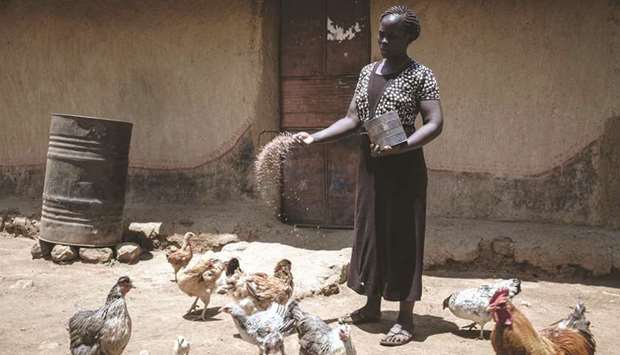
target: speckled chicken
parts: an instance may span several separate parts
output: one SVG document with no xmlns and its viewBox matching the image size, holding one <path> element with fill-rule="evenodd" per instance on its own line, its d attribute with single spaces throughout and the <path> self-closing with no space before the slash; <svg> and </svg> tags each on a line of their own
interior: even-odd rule
<svg viewBox="0 0 620 355">
<path fill-rule="evenodd" d="M 301 355 L 355 355 L 356 351 L 351 338 L 351 329 L 349 325 L 345 324 L 339 324 L 333 329 L 318 317 L 303 311 L 298 304 L 293 304 L 290 311 L 296 323 L 296 328 L 298 335 Z"/>
<path fill-rule="evenodd" d="M 129 277 L 121 276 L 108 294 L 105 304 L 97 310 L 86 310 L 75 313 L 69 320 L 70 352 L 74 355 L 117 355 L 122 354 L 131 337 L 131 319 L 126 306 L 125 296 L 133 286 Z"/>
<path fill-rule="evenodd" d="M 166 255 L 168 261 L 174 269 L 175 279 L 174 281 L 177 282 L 177 272 L 183 267 L 189 264 L 193 256 L 192 248 L 190 242 L 191 238 L 195 237 L 194 233 L 189 232 L 184 235 L 183 239 L 183 243 L 180 249 L 177 250 Z"/>
<path fill-rule="evenodd" d="M 196 307 L 198 299 L 202 300 L 204 307 L 200 317 L 205 321 L 205 315 L 212 293 L 215 292 L 217 280 L 223 272 L 226 266 L 225 262 L 212 258 L 206 258 L 194 264 L 182 267 L 177 273 L 177 285 L 184 293 L 192 297 L 196 297 L 187 314 L 191 313 Z"/>
<path fill-rule="evenodd" d="M 236 303 L 232 303 L 223 307 L 220 311 L 230 314 L 241 338 L 247 342 L 258 346 L 259 350 L 259 354 L 284 354 L 283 336 L 289 333 L 294 329 L 295 322 L 290 312 L 291 308 L 296 307 L 296 301 L 292 301 L 288 306 L 274 303 L 266 310 L 257 312 L 249 316 L 245 310 Z"/>
<path fill-rule="evenodd" d="M 251 314 L 258 310 L 265 310 L 270 307 L 272 303 L 286 304 L 292 295 L 294 286 L 292 273 L 291 271 L 292 265 L 289 260 L 283 259 L 275 265 L 273 277 L 263 273 L 244 274 L 238 270 L 227 269 L 227 274 L 232 275 L 227 278 L 227 288 L 228 292 L 239 304 L 245 310 L 247 314 Z M 229 261 L 229 265 L 238 264 L 238 260 L 234 258 Z"/>
<path fill-rule="evenodd" d="M 461 290 L 453 293 L 443 301 L 443 309 L 448 308 L 456 317 L 473 321 L 471 324 L 464 327 L 465 328 L 473 329 L 480 324 L 480 334 L 479 339 L 483 339 L 484 329 L 485 324 L 492 320 L 491 314 L 487 309 L 489 302 L 497 290 L 503 288 L 508 288 L 511 298 L 520 293 L 521 289 L 521 281 L 518 279 L 511 279 L 507 280 L 502 280 L 490 285 L 483 285 L 478 288 L 473 288 Z"/>
</svg>

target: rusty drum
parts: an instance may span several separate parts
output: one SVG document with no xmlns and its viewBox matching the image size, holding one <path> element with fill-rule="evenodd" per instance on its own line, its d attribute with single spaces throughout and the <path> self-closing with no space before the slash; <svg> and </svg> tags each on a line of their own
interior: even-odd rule
<svg viewBox="0 0 620 355">
<path fill-rule="evenodd" d="M 382 147 L 387 146 L 393 147 L 406 141 L 407 137 L 397 112 L 391 111 L 373 118 L 364 122 L 364 126 L 371 142 Z"/>
<path fill-rule="evenodd" d="M 45 178 L 41 222 L 41 239 L 48 242 L 70 245 L 94 247 L 113 246 L 121 241 L 123 213 L 128 166 L 128 157 L 132 128 L 132 123 L 91 117 L 62 114 L 52 114 Z"/>
</svg>

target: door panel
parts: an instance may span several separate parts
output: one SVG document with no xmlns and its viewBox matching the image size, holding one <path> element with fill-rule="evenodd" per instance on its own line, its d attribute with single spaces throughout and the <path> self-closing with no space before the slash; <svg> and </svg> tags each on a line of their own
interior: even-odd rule
<svg viewBox="0 0 620 355">
<path fill-rule="evenodd" d="M 324 128 L 345 115 L 353 95 L 360 69 L 369 62 L 370 54 L 369 29 L 369 0 L 341 0 L 337 1 L 321 0 L 306 1 L 296 0 L 282 0 L 281 43 L 281 130 L 294 131 Z M 334 143 L 322 144 L 298 150 L 288 156 L 283 168 L 282 217 L 290 223 L 340 227 L 351 227 L 353 223 L 356 175 L 358 156 L 358 137 L 351 137 Z"/>
<path fill-rule="evenodd" d="M 342 117 L 347 109 L 357 82 L 357 78 L 348 77 L 332 78 L 318 77 L 289 79 L 282 82 L 282 90 L 287 94 L 282 99 L 281 109 L 283 117 L 282 122 L 283 127 L 300 128 L 319 128 L 328 126 L 336 120 Z"/>
<path fill-rule="evenodd" d="M 290 223 L 305 224 L 313 224 L 320 225 L 325 221 L 326 217 L 325 184 L 325 178 L 324 147 L 320 145 L 310 146 L 312 147 L 295 149 L 289 153 L 285 162 L 283 170 L 282 213 L 283 220 Z"/>
<path fill-rule="evenodd" d="M 325 1 L 291 0 L 282 0 L 281 33 L 281 77 L 322 75 L 323 71 L 323 60 L 316 60 L 323 57 L 324 48 L 323 41 L 323 37 L 324 27 L 322 21 L 325 9 Z"/>
<path fill-rule="evenodd" d="M 325 62 L 326 66 L 326 74 L 331 75 L 351 75 L 355 76 L 355 81 L 361 68 L 368 63 L 370 47 L 369 34 L 369 6 L 368 1 L 356 0 L 358 1 L 328 1 L 326 5 L 327 17 L 327 25 L 326 58 Z"/>
</svg>

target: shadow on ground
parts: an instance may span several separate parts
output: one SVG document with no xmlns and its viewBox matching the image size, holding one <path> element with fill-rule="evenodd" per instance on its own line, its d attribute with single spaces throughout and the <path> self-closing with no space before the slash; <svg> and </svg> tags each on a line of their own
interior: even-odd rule
<svg viewBox="0 0 620 355">
<path fill-rule="evenodd" d="M 448 321 L 441 317 L 425 314 L 414 314 L 413 323 L 414 321 L 414 341 L 421 342 L 432 336 L 440 334 L 457 332 L 459 329 L 455 323 Z M 394 324 L 398 314 L 398 311 L 383 311 L 382 314 L 381 321 L 376 323 L 371 323 L 356 325 L 362 330 L 368 333 L 375 334 L 386 334 Z"/>
</svg>

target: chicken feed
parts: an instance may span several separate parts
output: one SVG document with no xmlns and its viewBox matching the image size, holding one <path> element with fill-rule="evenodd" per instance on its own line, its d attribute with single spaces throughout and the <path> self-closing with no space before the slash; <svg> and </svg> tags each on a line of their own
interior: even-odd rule
<svg viewBox="0 0 620 355">
<path fill-rule="evenodd" d="M 262 148 L 257 157 L 254 165 L 256 181 L 256 189 L 259 197 L 270 207 L 275 207 L 278 205 L 282 184 L 282 167 L 289 152 L 296 144 L 292 134 L 288 132 L 283 132 L 278 135 Z"/>
</svg>

